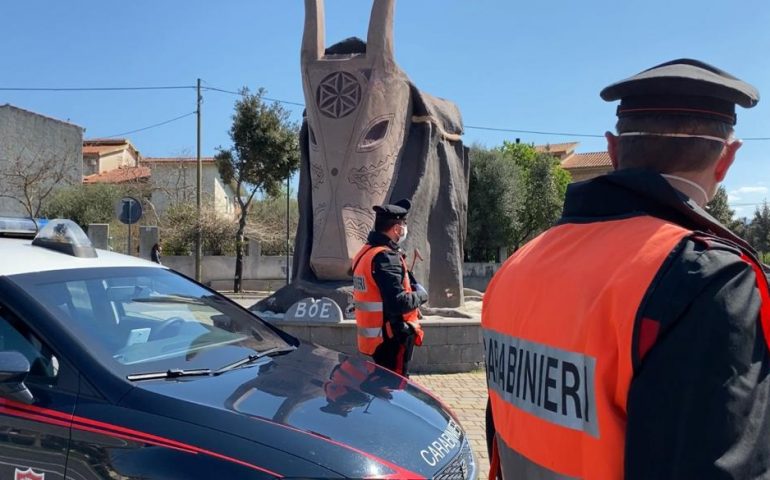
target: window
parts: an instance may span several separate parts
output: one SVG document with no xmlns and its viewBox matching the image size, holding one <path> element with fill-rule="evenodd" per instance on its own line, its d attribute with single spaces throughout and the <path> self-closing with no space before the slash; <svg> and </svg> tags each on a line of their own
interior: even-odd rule
<svg viewBox="0 0 770 480">
<path fill-rule="evenodd" d="M 256 351 L 286 346 L 287 342 L 257 318 L 232 304 L 222 297 L 204 289 L 183 277 L 163 269 L 120 267 L 33 273 L 9 277 L 27 291 L 94 355 L 121 374 L 152 370 L 164 371 L 171 368 L 216 368 Z"/>
<path fill-rule="evenodd" d="M 51 383 L 58 377 L 59 369 L 59 362 L 50 349 L 35 335 L 19 322 L 0 305 L 0 351 L 17 351 L 26 357 L 30 365 L 29 381 L 43 383 Z"/>
</svg>

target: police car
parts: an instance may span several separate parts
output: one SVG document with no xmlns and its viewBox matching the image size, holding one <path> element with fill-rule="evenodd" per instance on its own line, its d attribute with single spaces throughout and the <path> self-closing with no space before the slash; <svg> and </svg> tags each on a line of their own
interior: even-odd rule
<svg viewBox="0 0 770 480">
<path fill-rule="evenodd" d="M 157 264 L 93 248 L 84 232 L 70 220 L 52 220 L 37 233 L 35 222 L 0 218 L 0 479 L 28 480 L 159 479 L 366 478 L 476 478 L 476 465 L 465 435 L 452 413 L 425 389 L 369 362 L 301 341 L 269 324 L 215 292 Z"/>
</svg>

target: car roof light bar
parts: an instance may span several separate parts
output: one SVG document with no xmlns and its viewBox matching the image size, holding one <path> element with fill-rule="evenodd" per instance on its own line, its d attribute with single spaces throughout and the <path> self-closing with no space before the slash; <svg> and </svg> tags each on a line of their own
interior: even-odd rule
<svg viewBox="0 0 770 480">
<path fill-rule="evenodd" d="M 62 219 L 49 220 L 48 222 L 33 239 L 32 245 L 50 249 L 80 258 L 93 258 L 97 256 L 96 252 L 90 240 L 80 227 L 71 220 Z"/>
</svg>

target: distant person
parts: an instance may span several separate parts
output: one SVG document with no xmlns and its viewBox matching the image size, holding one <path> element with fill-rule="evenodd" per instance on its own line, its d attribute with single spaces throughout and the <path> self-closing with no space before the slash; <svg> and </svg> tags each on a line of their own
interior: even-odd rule
<svg viewBox="0 0 770 480">
<path fill-rule="evenodd" d="M 696 60 L 682 59 L 661 64 L 605 88 L 600 94 L 605 101 L 618 101 L 616 133 L 605 133 L 614 173 L 568 186 L 562 220 L 513 254 L 494 277 L 483 300 L 482 325 L 493 426 L 493 472 L 505 479 L 768 479 L 770 464 L 770 299 L 764 268 L 749 245 L 709 215 L 706 208 L 733 163 L 742 142 L 733 137 L 736 104 L 748 109 L 760 99 L 756 88 L 717 68 Z"/>
<path fill-rule="evenodd" d="M 400 246 L 406 238 L 408 228 L 406 218 L 412 203 L 404 199 L 392 205 L 374 206 L 375 216 L 374 230 L 370 232 L 366 243 L 353 260 L 353 273 L 355 312 L 357 327 L 357 342 L 360 353 L 372 356 L 375 363 L 404 376 L 408 376 L 408 366 L 414 346 L 422 344 L 423 332 L 419 322 L 419 307 L 429 299 L 425 289 L 415 281 L 407 267 L 404 253 Z"/>
<path fill-rule="evenodd" d="M 161 264 L 162 264 L 161 259 L 161 255 L 162 251 L 161 246 L 157 243 L 155 243 L 152 248 L 151 251 L 151 260 L 156 263 Z"/>
</svg>

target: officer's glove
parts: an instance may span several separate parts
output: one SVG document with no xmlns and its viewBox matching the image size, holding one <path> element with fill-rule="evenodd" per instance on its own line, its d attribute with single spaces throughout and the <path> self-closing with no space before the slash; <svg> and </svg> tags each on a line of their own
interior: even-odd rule
<svg viewBox="0 0 770 480">
<path fill-rule="evenodd" d="M 428 293 L 426 289 L 419 283 L 414 283 L 413 286 L 414 291 L 418 294 L 418 296 L 420 299 L 421 303 L 426 303 L 428 300 Z"/>
<path fill-rule="evenodd" d="M 413 329 L 409 323 L 401 321 L 393 323 L 392 326 L 394 332 L 394 336 L 397 340 L 401 342 L 405 341 L 408 337 L 414 333 Z"/>
</svg>

